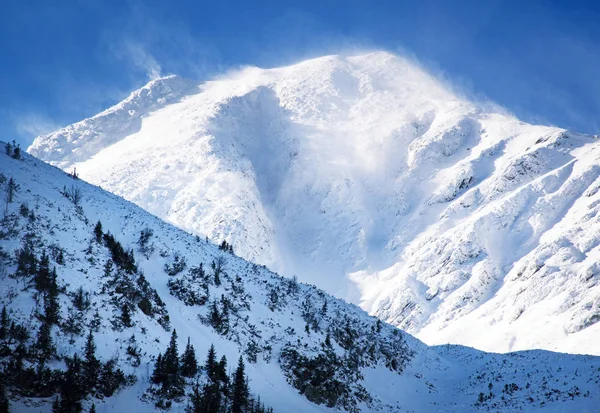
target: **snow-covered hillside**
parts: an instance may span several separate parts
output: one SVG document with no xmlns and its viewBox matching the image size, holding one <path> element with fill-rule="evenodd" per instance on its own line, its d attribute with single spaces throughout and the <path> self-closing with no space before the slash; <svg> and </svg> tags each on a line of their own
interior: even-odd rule
<svg viewBox="0 0 600 413">
<path fill-rule="evenodd" d="M 597 262 L 600 257 L 600 187 L 597 139 L 556 128 L 526 124 L 507 114 L 483 108 L 460 97 L 411 62 L 388 53 L 379 52 L 356 56 L 327 56 L 288 67 L 267 70 L 249 68 L 197 85 L 174 76 L 154 81 L 118 105 L 94 117 L 35 140 L 28 152 L 66 170 L 76 169 L 83 178 L 125 198 L 183 229 L 218 242 L 228 240 L 242 257 L 265 265 L 287 276 L 295 275 L 359 306 L 432 344 L 459 343 L 495 352 L 539 348 L 562 351 L 600 354 L 600 348 L 594 344 L 600 336 L 600 271 Z"/>
<path fill-rule="evenodd" d="M 82 401 L 86 408 L 94 402 L 97 412 L 130 411 L 154 411 L 159 390 L 151 381 L 157 356 L 166 349 L 173 328 L 178 332 L 180 350 L 189 338 L 201 362 L 212 343 L 229 360 L 230 372 L 241 354 L 244 358 L 251 391 L 277 412 L 325 412 L 334 409 L 353 411 L 416 412 L 541 411 L 550 412 L 589 411 L 600 403 L 600 358 L 536 351 L 508 354 L 490 354 L 459 346 L 428 347 L 409 335 L 316 288 L 287 279 L 233 255 L 224 244 L 222 248 L 164 222 L 130 203 L 27 155 L 11 157 L 2 151 L 0 158 L 0 189 L 4 210 L 0 230 L 0 305 L 6 306 L 7 317 L 30 333 L 18 335 L 19 327 L 3 330 L 4 320 L 0 324 L 0 380 L 12 396 L 12 412 L 48 412 L 56 387 L 64 389 L 59 373 L 40 373 L 49 367 L 61 372 L 77 352 L 80 356 L 90 330 L 95 338 L 97 358 L 103 363 L 112 359 L 128 378 L 109 398 L 96 388 Z M 55 321 L 49 321 L 51 290 L 40 281 L 45 268 L 48 275 L 56 269 L 55 291 L 59 308 Z M 42 332 L 48 322 L 54 349 L 43 357 Z M 175 399 L 169 411 L 183 412 L 188 403 L 186 395 Z M 188 393 L 193 391 L 193 383 L 208 380 L 203 370 L 184 387 Z"/>
</svg>

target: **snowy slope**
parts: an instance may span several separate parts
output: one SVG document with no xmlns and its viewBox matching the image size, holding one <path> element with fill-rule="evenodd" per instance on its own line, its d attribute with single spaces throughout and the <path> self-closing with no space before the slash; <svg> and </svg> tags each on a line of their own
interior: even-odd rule
<svg viewBox="0 0 600 413">
<path fill-rule="evenodd" d="M 296 293 L 289 289 L 290 281 L 226 252 L 207 242 L 172 226 L 120 198 L 72 177 L 28 155 L 17 161 L 0 152 L 0 193 L 8 195 L 8 181 L 11 177 L 18 186 L 11 203 L 7 202 L 0 230 L 0 274 L 2 278 L 0 304 L 7 306 L 10 316 L 26 325 L 30 331 L 37 331 L 40 301 L 29 280 L 15 274 L 17 252 L 31 239 L 38 255 L 44 250 L 52 255 L 51 264 L 57 268 L 62 318 L 74 312 L 70 295 L 79 287 L 90 293 L 91 309 L 81 315 L 86 330 L 96 309 L 102 315 L 99 330 L 96 334 L 97 352 L 101 359 L 115 358 L 121 368 L 137 377 L 137 382 L 107 399 L 85 401 L 86 406 L 95 401 L 98 412 L 140 411 L 140 399 L 147 391 L 154 358 L 168 343 L 171 327 L 179 333 L 180 349 L 188 336 L 201 359 L 212 342 L 231 361 L 241 354 L 249 358 L 249 343 L 255 340 L 257 360 L 246 365 L 251 389 L 278 412 L 325 412 L 331 409 L 310 402 L 287 381 L 283 349 L 292 348 L 308 356 L 321 353 L 328 334 L 331 338 L 333 352 L 342 360 L 357 361 L 359 375 L 349 382 L 350 386 L 362 385 L 372 399 L 355 404 L 358 411 L 467 412 L 490 411 L 500 412 L 531 411 L 557 412 L 590 411 L 600 403 L 600 358 L 535 351 L 509 354 L 491 354 L 460 346 L 428 347 L 412 337 L 371 317 L 355 306 L 334 298 L 311 286 L 300 284 Z M 117 315 L 112 299 L 114 295 L 103 272 L 110 255 L 106 247 L 94 240 L 94 224 L 101 220 L 104 233 L 111 233 L 124 247 L 135 251 L 136 265 L 163 302 L 170 319 L 168 329 L 156 315 L 146 315 L 135 306 L 132 327 L 115 327 L 111 321 Z M 207 273 L 220 256 L 224 260 L 221 286 L 210 283 L 208 303 L 188 305 L 168 285 L 174 281 L 189 282 L 194 267 L 203 263 Z M 222 293 L 234 304 L 246 303 L 232 313 L 229 332 L 220 332 L 198 319 Z M 80 351 L 86 333 L 74 334 L 54 326 L 53 334 L 59 358 Z M 49 411 L 50 398 L 23 397 L 12 402 L 17 412 Z M 131 365 L 125 350 L 132 334 L 136 336 L 142 355 L 139 367 Z M 141 252 L 138 241 L 141 228 L 153 231 L 146 253 Z M 174 275 L 169 275 L 176 255 L 186 260 L 186 268 Z M 316 310 L 313 321 L 306 321 L 306 301 Z M 64 263 L 56 262 L 52 251 L 63 251 Z M 143 410 L 154 411 L 152 399 L 145 399 Z M 172 411 L 183 412 L 186 402 L 174 403 Z M 187 286 L 192 290 L 201 292 L 200 281 Z M 79 190 L 81 200 L 73 203 L 74 188 Z M 116 272 L 116 278 L 129 277 L 125 272 Z M 273 300 L 272 291 L 278 291 L 277 299 Z M 342 362 L 340 369 L 352 369 Z"/>
<path fill-rule="evenodd" d="M 597 264 L 600 241 L 597 214 L 600 199 L 597 139 L 556 128 L 526 124 L 507 114 L 483 108 L 460 97 L 411 62 L 388 53 L 378 52 L 359 56 L 329 56 L 278 69 L 248 68 L 215 80 L 194 85 L 174 76 L 153 82 L 122 103 L 92 118 L 36 139 L 29 152 L 68 171 L 76 167 L 83 178 L 125 198 L 181 228 L 217 242 L 226 239 L 242 257 L 265 265 L 285 275 L 296 275 L 412 333 L 431 344 L 460 343 L 491 351 L 538 349 L 600 354 L 593 342 L 600 336 L 600 294 Z"/>
</svg>

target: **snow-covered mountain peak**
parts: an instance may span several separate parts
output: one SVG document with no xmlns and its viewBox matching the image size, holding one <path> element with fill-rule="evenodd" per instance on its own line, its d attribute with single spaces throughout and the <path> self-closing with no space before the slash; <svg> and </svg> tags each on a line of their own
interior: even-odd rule
<svg viewBox="0 0 600 413">
<path fill-rule="evenodd" d="M 75 167 L 82 177 L 135 203 L 181 228 L 218 242 L 225 240 L 243 257 L 288 275 L 297 275 L 433 343 L 457 342 L 497 351 L 537 348 L 583 352 L 597 352 L 585 343 L 600 329 L 599 291 L 595 281 L 594 261 L 600 240 L 594 231 L 598 178 L 597 139 L 558 128 L 526 124 L 503 112 L 486 109 L 461 97 L 411 61 L 382 51 L 355 56 L 327 56 L 276 69 L 245 68 L 201 84 L 177 78 L 164 79 L 168 93 L 156 84 L 98 116 L 37 139 L 28 151 L 68 171 Z M 463 333 L 465 327 L 475 324 L 487 330 L 486 339 Z M 541 295 L 538 285 L 552 286 Z M 544 333 L 530 325 L 545 324 Z"/>
</svg>

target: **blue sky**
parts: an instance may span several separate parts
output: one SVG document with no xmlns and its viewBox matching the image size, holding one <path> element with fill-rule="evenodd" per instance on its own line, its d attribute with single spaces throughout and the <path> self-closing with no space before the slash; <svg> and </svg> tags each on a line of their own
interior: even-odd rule
<svg viewBox="0 0 600 413">
<path fill-rule="evenodd" d="M 35 136 L 93 115 L 122 99 L 153 76 L 173 73 L 201 80 L 242 65 L 269 67 L 292 63 L 310 57 L 359 49 L 383 49 L 413 57 L 432 72 L 447 79 L 459 89 L 475 98 L 495 101 L 526 121 L 558 125 L 586 133 L 600 133 L 600 2 L 590 1 L 437 0 L 429 1 L 226 1 L 36 0 L 3 0 L 0 11 L 0 139 L 16 139 L 26 147 Z"/>
</svg>

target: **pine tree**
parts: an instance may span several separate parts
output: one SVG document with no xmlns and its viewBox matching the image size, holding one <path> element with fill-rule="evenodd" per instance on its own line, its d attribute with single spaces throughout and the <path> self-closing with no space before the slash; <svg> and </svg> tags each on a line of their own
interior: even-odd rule
<svg viewBox="0 0 600 413">
<path fill-rule="evenodd" d="M 92 404 L 92 405 L 89 410 L 89 413 L 96 413 L 96 409 L 95 404 Z"/>
<path fill-rule="evenodd" d="M 35 277 L 34 276 L 35 288 L 40 292 L 49 290 L 50 284 L 50 279 L 49 258 L 44 249 L 40 258 L 39 263 Z"/>
<path fill-rule="evenodd" d="M 186 413 L 204 413 L 204 407 L 203 403 L 204 401 L 201 393 L 198 384 L 196 383 L 190 395 L 189 402 L 189 406 Z"/>
<path fill-rule="evenodd" d="M 79 311 L 87 311 L 90 305 L 89 294 L 84 291 L 82 287 L 79 287 L 76 291 L 73 298 L 73 304 L 75 308 Z"/>
<path fill-rule="evenodd" d="M 195 351 L 193 346 L 190 342 L 189 336 L 187 343 L 181 362 L 181 374 L 185 377 L 192 378 L 197 374 L 198 370 L 198 366 L 196 358 Z"/>
<path fill-rule="evenodd" d="M 90 326 L 91 330 L 95 332 L 99 332 L 102 324 L 102 318 L 99 313 L 98 309 L 96 308 L 93 316 L 90 322 Z"/>
<path fill-rule="evenodd" d="M 133 323 L 132 324 L 131 312 L 129 307 L 127 303 L 124 303 L 121 308 L 121 316 L 120 318 L 123 325 L 127 328 L 132 327 Z"/>
<path fill-rule="evenodd" d="M 90 391 L 96 386 L 97 380 L 101 365 L 100 361 L 97 359 L 95 354 L 96 350 L 96 346 L 94 342 L 94 338 L 92 332 L 90 331 L 87 337 L 86 342 L 84 349 L 83 374 L 84 375 L 85 387 L 87 391 Z"/>
<path fill-rule="evenodd" d="M 209 312 L 209 323 L 217 332 L 221 332 L 221 328 L 222 322 L 221 315 L 218 309 L 217 304 L 214 300 L 210 305 Z"/>
<path fill-rule="evenodd" d="M 327 301 L 324 301 L 320 311 L 320 315 L 323 317 L 326 316 L 328 310 L 328 306 Z"/>
<path fill-rule="evenodd" d="M 214 272 L 214 283 L 217 287 L 221 285 L 220 274 L 220 272 L 215 269 Z"/>
<path fill-rule="evenodd" d="M 98 221 L 94 228 L 94 231 L 95 239 L 97 243 L 102 243 L 103 231 L 102 225 L 100 221 Z"/>
<path fill-rule="evenodd" d="M 332 346 L 330 335 L 330 334 L 331 333 L 327 332 L 325 340 L 325 346 L 330 347 Z"/>
<path fill-rule="evenodd" d="M 231 305 L 230 301 L 222 294 L 220 299 L 221 305 L 221 323 L 219 331 L 221 334 L 226 335 L 229 331 L 229 312 Z"/>
<path fill-rule="evenodd" d="M 56 259 L 56 263 L 60 265 L 64 265 L 65 261 L 64 258 L 64 254 L 62 250 L 63 249 L 59 250 Z M 33 210 L 32 213 L 33 215 Z M 32 216 L 31 214 L 30 217 Z"/>
<path fill-rule="evenodd" d="M 203 386 L 201 394 L 201 408 L 194 412 L 209 413 L 219 413 L 221 406 L 221 391 L 218 378 L 219 378 L 219 364 L 216 359 L 216 352 L 213 344 L 211 346 L 207 355 L 204 368 L 209 379 L 207 383 Z"/>
<path fill-rule="evenodd" d="M 220 390 L 218 382 L 209 382 L 204 385 L 202 393 L 202 408 L 198 411 L 204 413 L 219 413 L 223 411 L 222 402 L 222 394 Z"/>
<path fill-rule="evenodd" d="M 52 404 L 52 413 L 61 413 L 61 405 L 58 396 L 56 396 Z"/>
<path fill-rule="evenodd" d="M 118 390 L 120 386 L 126 383 L 126 379 L 122 370 L 116 367 L 116 363 L 115 359 L 111 359 L 101 365 L 100 374 L 97 383 L 97 389 L 99 393 L 106 397 L 110 397 Z"/>
<path fill-rule="evenodd" d="M 7 336 L 9 331 L 10 325 L 10 319 L 5 305 L 3 308 L 0 317 L 0 339 L 5 339 Z"/>
<path fill-rule="evenodd" d="M 21 160 L 21 149 L 19 144 L 14 140 L 12 142 L 12 146 L 13 150 L 11 155 L 13 159 Z"/>
<path fill-rule="evenodd" d="M 7 203 L 13 203 L 14 193 L 18 190 L 18 186 L 12 177 L 11 177 L 8 182 L 7 189 Z"/>
<path fill-rule="evenodd" d="M 24 277 L 35 275 L 37 272 L 37 259 L 34 252 L 34 248 L 33 244 L 30 240 L 26 240 L 22 248 L 18 251 L 17 266 L 17 275 Z"/>
<path fill-rule="evenodd" d="M 137 344 L 135 333 L 129 339 L 128 345 L 126 349 L 126 352 L 130 361 L 132 362 L 132 366 L 137 367 L 141 364 L 141 352 Z"/>
<path fill-rule="evenodd" d="M 181 375 L 178 351 L 176 330 L 173 330 L 169 346 L 167 349 L 163 358 L 164 373 L 163 390 L 169 398 L 173 398 L 182 394 L 184 382 Z"/>
<path fill-rule="evenodd" d="M 225 355 L 223 355 L 217 366 L 216 375 L 217 382 L 219 382 L 221 391 L 227 396 L 229 392 L 229 377 L 227 374 L 227 359 Z"/>
<path fill-rule="evenodd" d="M 277 309 L 279 301 L 279 297 L 275 288 L 271 288 L 269 292 L 268 297 L 268 301 L 267 305 L 270 310 L 273 311 Z"/>
<path fill-rule="evenodd" d="M 211 346 L 207 355 L 207 358 L 205 364 L 205 368 L 208 378 L 213 381 L 216 381 L 216 368 L 217 370 L 216 352 L 214 347 L 215 346 L 211 344 Z"/>
<path fill-rule="evenodd" d="M 54 268 L 50 276 L 49 276 L 47 292 L 44 294 L 44 298 L 45 320 L 51 324 L 58 324 L 60 317 L 60 305 L 58 299 L 59 290 L 58 288 L 57 279 L 56 268 Z"/>
<path fill-rule="evenodd" d="M 10 403 L 7 395 L 5 386 L 2 379 L 2 381 L 0 381 L 0 413 L 9 413 L 10 411 Z"/>
<path fill-rule="evenodd" d="M 164 369 L 163 356 L 159 353 L 156 360 L 155 365 L 151 379 L 152 383 L 159 384 L 163 383 L 164 379 L 164 374 L 165 376 Z"/>
<path fill-rule="evenodd" d="M 85 396 L 85 392 L 82 375 L 82 363 L 77 354 L 75 354 L 72 359 L 67 360 L 67 368 L 61 388 L 61 392 L 60 411 L 64 413 L 78 413 L 82 412 L 81 399 Z"/>
<path fill-rule="evenodd" d="M 245 365 L 242 356 L 239 357 L 238 365 L 232 379 L 233 385 L 231 400 L 232 401 L 231 408 L 231 413 L 243 413 L 248 404 L 249 393 L 246 375 L 245 374 Z"/>
<path fill-rule="evenodd" d="M 5 146 L 5 151 L 6 155 L 11 156 L 12 156 L 13 152 L 13 148 L 11 144 L 12 143 L 7 142 Z"/>
<path fill-rule="evenodd" d="M 49 360 L 55 352 L 55 348 L 53 342 L 51 334 L 51 324 L 47 320 L 43 320 L 40 326 L 37 337 L 37 341 L 36 345 L 38 352 L 38 359 L 43 362 Z"/>
</svg>

